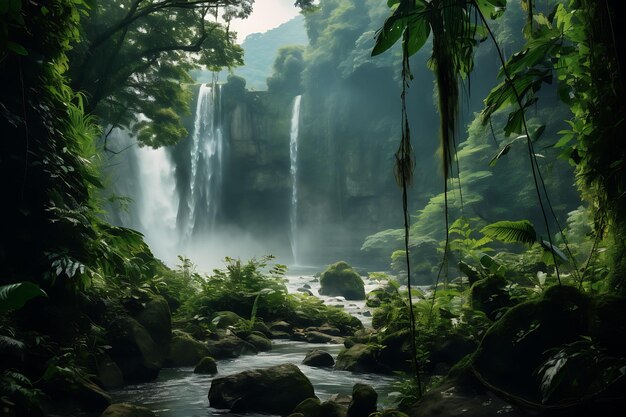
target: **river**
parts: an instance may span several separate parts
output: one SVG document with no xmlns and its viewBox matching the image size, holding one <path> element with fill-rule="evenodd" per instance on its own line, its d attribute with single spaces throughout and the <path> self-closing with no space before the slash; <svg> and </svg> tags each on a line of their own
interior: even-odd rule
<svg viewBox="0 0 626 417">
<path fill-rule="evenodd" d="M 111 392 L 114 402 L 128 402 L 145 406 L 152 410 L 160 417 L 199 417 L 220 416 L 229 417 L 241 415 L 211 408 L 208 401 L 208 393 L 212 379 L 254 368 L 263 368 L 284 363 L 295 363 L 313 384 L 316 394 L 323 402 L 333 394 L 351 394 L 353 385 L 358 382 L 370 384 L 379 393 L 379 405 L 389 407 L 393 405 L 397 394 L 394 389 L 393 383 L 398 380 L 395 376 L 359 373 L 306 366 L 301 363 L 308 351 L 318 348 L 327 351 L 335 358 L 343 346 L 328 344 L 314 344 L 283 340 L 273 340 L 273 350 L 255 355 L 248 355 L 233 359 L 217 360 L 218 374 L 214 376 L 194 374 L 192 367 L 162 369 L 156 381 L 127 386 Z M 367 326 L 371 325 L 371 310 L 365 306 L 365 301 L 347 301 L 340 297 L 318 296 L 319 282 L 306 270 L 302 270 L 303 274 L 295 274 L 288 276 L 287 286 L 290 292 L 294 292 L 308 284 L 310 291 L 330 305 L 340 305 L 350 313 L 356 316 Z M 365 279 L 366 293 L 380 285 L 372 280 Z M 246 417 L 265 416 L 269 415 L 250 413 Z"/>
</svg>

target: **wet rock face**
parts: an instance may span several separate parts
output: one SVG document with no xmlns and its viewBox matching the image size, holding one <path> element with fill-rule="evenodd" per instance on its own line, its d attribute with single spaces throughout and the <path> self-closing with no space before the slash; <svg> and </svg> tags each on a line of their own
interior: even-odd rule
<svg viewBox="0 0 626 417">
<path fill-rule="evenodd" d="M 343 296 L 347 300 L 365 300 L 364 283 L 360 276 L 345 262 L 341 261 L 331 265 L 323 272 L 320 278 L 320 288 L 319 292 L 321 295 L 338 296 Z"/>
<path fill-rule="evenodd" d="M 302 373 L 296 365 L 290 364 L 284 364 L 262 369 L 255 369 L 213 380 L 208 395 L 210 406 L 219 409 L 230 409 L 233 413 L 260 412 L 287 415 L 300 403 L 307 398 L 314 397 L 314 389 L 307 377 Z"/>
<path fill-rule="evenodd" d="M 212 375 L 217 374 L 218 371 L 216 361 L 212 357 L 208 356 L 201 359 L 199 363 L 194 367 L 194 373 L 199 374 L 205 374 Z"/>
</svg>

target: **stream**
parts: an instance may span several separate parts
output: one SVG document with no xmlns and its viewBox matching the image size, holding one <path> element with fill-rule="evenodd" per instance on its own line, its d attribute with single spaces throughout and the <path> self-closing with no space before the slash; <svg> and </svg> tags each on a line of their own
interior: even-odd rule
<svg viewBox="0 0 626 417">
<path fill-rule="evenodd" d="M 320 344 L 283 340 L 273 340 L 273 349 L 268 352 L 217 361 L 218 374 L 214 376 L 194 374 L 193 367 L 171 368 L 162 369 L 155 381 L 127 386 L 110 393 L 114 402 L 128 402 L 145 406 L 153 411 L 160 417 L 197 417 L 220 416 L 228 417 L 241 415 L 211 408 L 207 397 L 212 379 L 254 368 L 263 368 L 285 363 L 295 363 L 313 384 L 316 396 L 324 401 L 334 394 L 351 394 L 353 385 L 358 382 L 369 384 L 377 391 L 380 407 L 392 407 L 395 403 L 397 394 L 393 385 L 398 379 L 391 375 L 356 373 L 325 368 L 314 368 L 301 363 L 308 351 L 316 348 L 325 350 L 335 358 L 344 345 Z M 360 319 L 366 327 L 371 325 L 371 312 L 364 301 L 347 301 L 341 297 L 318 296 L 319 283 L 311 274 L 310 270 L 302 269 L 302 275 L 295 274 L 287 276 L 289 292 L 295 293 L 307 283 L 310 291 L 327 304 L 343 306 L 346 311 Z M 364 278 L 366 293 L 379 286 L 378 282 Z M 267 416 L 267 414 L 247 413 L 246 417 Z"/>
</svg>

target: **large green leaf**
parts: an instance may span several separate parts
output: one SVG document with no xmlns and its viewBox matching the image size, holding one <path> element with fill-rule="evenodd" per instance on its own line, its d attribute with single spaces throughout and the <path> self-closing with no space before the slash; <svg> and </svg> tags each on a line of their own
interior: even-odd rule
<svg viewBox="0 0 626 417">
<path fill-rule="evenodd" d="M 38 285 L 28 281 L 25 281 L 20 283 L 0 286 L 0 313 L 4 313 L 8 311 L 20 309 L 28 301 L 39 296 L 48 296 Z"/>
<path fill-rule="evenodd" d="M 537 242 L 537 234 L 531 222 L 527 220 L 520 220 L 518 221 L 501 221 L 490 224 L 481 229 L 481 233 L 491 238 L 507 243 L 527 243 L 531 244 Z"/>
<path fill-rule="evenodd" d="M 407 19 L 395 13 L 387 19 L 381 29 L 377 33 L 376 42 L 371 54 L 373 56 L 381 54 L 393 46 L 400 38 L 406 26 Z"/>
</svg>

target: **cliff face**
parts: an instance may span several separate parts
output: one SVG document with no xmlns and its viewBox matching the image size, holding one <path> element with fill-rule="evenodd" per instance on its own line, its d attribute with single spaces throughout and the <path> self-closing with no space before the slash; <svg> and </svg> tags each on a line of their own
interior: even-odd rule
<svg viewBox="0 0 626 417">
<path fill-rule="evenodd" d="M 223 189 L 223 199 L 224 220 L 228 223 L 234 223 L 255 235 L 271 234 L 280 236 L 288 246 L 288 236 L 291 187 L 289 147 L 290 108 L 277 106 L 265 92 L 247 92 L 237 100 L 225 99 L 224 125 L 227 136 L 227 147 Z"/>
</svg>

